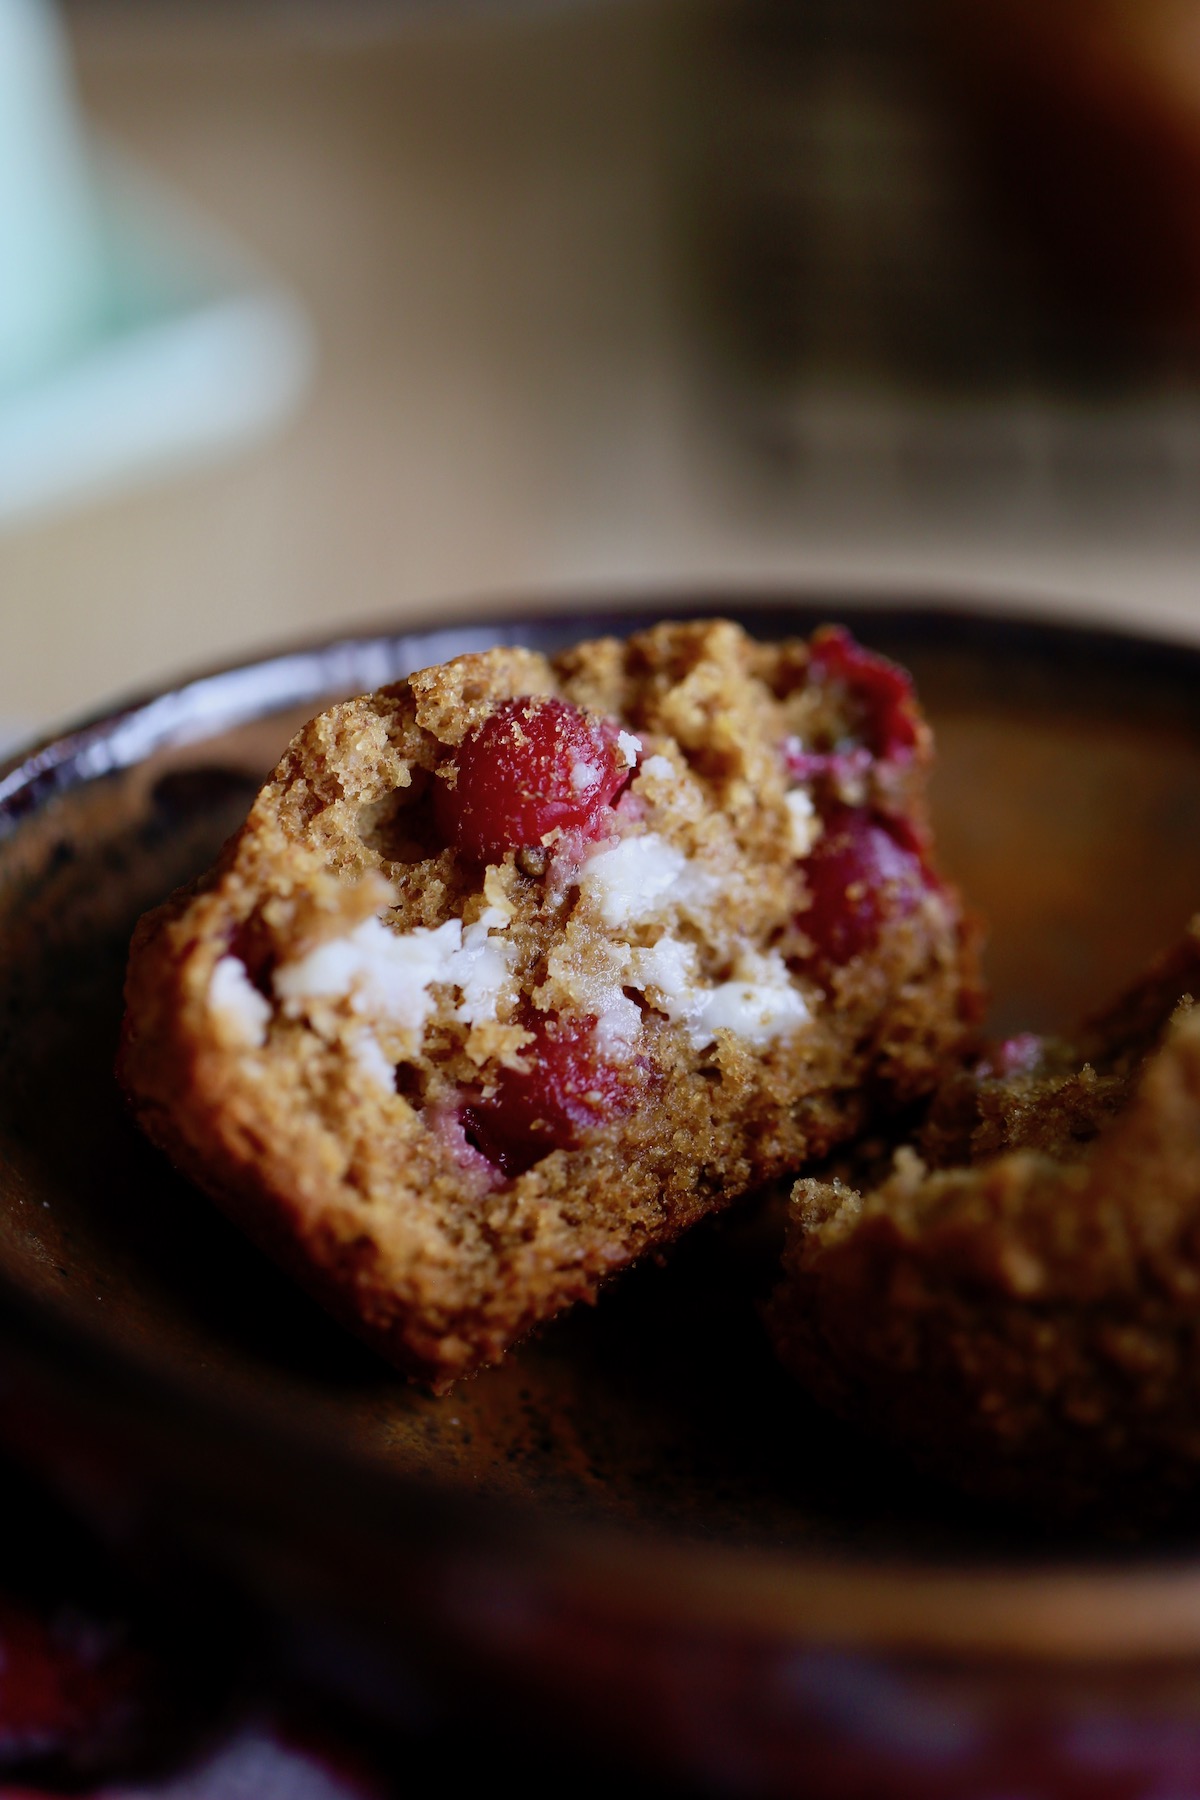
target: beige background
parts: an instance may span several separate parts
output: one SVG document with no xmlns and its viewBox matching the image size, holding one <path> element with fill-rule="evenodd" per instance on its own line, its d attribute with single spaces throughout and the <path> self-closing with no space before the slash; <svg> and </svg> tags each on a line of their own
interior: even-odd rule
<svg viewBox="0 0 1200 1800">
<path fill-rule="evenodd" d="M 694 336 L 678 218 L 686 176 L 688 7 L 655 1 L 555 9 L 526 5 L 502 23 L 432 9 L 401 31 L 394 9 L 339 4 L 312 9 L 93 4 L 68 9 L 87 115 L 259 251 L 307 302 L 320 338 L 318 377 L 303 413 L 273 441 L 224 463 L 0 534 L 0 724 L 40 725 L 186 667 L 345 620 L 428 615 L 575 585 L 593 596 L 625 584 L 805 577 L 1037 594 L 1073 608 L 1137 615 L 1154 626 L 1200 627 L 1200 584 L 1186 506 L 1167 533 L 1048 515 L 1037 526 L 924 517 L 868 484 L 833 506 L 744 481 Z"/>
</svg>

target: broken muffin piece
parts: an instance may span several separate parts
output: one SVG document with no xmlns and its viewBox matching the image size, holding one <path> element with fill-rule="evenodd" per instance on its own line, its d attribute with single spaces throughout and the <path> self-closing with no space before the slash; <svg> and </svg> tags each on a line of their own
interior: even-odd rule
<svg viewBox="0 0 1200 1800">
<path fill-rule="evenodd" d="M 518 648 L 467 656 L 326 712 L 299 733 L 215 870 L 142 921 L 132 946 L 119 1074 L 144 1130 L 336 1314 L 401 1367 L 439 1388 L 485 1363 L 620 1267 L 760 1183 L 829 1151 L 879 1107 L 931 1089 L 979 1010 L 973 934 L 931 861 L 924 797 L 931 742 L 905 675 L 837 630 L 769 646 L 720 621 L 662 626 L 624 642 L 603 638 L 550 658 Z"/>
<path fill-rule="evenodd" d="M 1083 1518 L 1125 1526 L 1171 1513 L 1200 1483 L 1200 1005 L 1200 923 L 1197 918 L 1183 942 L 1070 1044 L 1022 1035 L 945 1084 L 917 1143 L 898 1152 L 891 1172 L 866 1190 L 803 1179 L 794 1190 L 783 1280 L 768 1306 L 768 1324 L 781 1360 L 822 1403 L 907 1450 L 919 1464 L 970 1491 L 1051 1518 Z"/>
</svg>

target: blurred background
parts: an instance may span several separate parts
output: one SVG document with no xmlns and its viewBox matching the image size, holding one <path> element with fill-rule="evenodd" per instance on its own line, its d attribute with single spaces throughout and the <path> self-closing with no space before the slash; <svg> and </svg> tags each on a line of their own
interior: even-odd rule
<svg viewBox="0 0 1200 1800">
<path fill-rule="evenodd" d="M 0 0 L 0 730 L 10 738 L 186 668 L 345 623 L 527 604 L 568 589 L 585 598 L 633 585 L 815 580 L 1041 604 L 1200 633 L 1200 0 L 653 0 L 63 0 Z"/>
</svg>

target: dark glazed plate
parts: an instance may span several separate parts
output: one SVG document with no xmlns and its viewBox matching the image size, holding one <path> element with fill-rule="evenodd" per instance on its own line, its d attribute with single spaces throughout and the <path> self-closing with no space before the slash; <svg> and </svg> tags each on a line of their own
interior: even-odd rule
<svg viewBox="0 0 1200 1800">
<path fill-rule="evenodd" d="M 602 1730 L 608 1748 L 748 1792 L 964 1794 L 1001 1773 L 1033 1792 L 1109 1794 L 1088 1720 L 1123 1731 L 1125 1774 L 1171 1732 L 1200 1768 L 1200 1547 L 1191 1541 L 1117 1548 L 1060 1543 L 965 1506 L 815 1414 L 775 1367 L 756 1318 L 775 1250 L 769 1209 L 699 1231 L 664 1268 L 645 1267 L 446 1400 L 418 1395 L 328 1322 L 144 1144 L 125 1118 L 111 1077 L 125 949 L 137 915 L 211 860 L 296 725 L 326 702 L 463 650 L 514 639 L 545 647 L 674 612 L 727 611 L 762 636 L 799 632 L 833 616 L 912 668 L 941 743 L 934 802 L 944 863 L 989 918 L 998 1028 L 1062 1026 L 1174 938 L 1200 900 L 1200 651 L 1046 623 L 809 596 L 654 602 L 652 611 L 339 640 L 201 679 L 66 734 L 0 775 L 0 1436 L 109 1516 L 148 1518 L 288 1613 L 334 1618 L 360 1642 L 539 1729 Z"/>
</svg>

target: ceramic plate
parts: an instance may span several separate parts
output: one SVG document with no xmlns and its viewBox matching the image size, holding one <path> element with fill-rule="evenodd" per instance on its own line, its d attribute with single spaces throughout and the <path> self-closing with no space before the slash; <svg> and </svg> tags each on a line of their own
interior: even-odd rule
<svg viewBox="0 0 1200 1800">
<path fill-rule="evenodd" d="M 756 1791 L 870 1778 L 873 1793 L 962 1794 L 970 1771 L 1015 1733 L 1044 1760 L 1076 1756 L 1079 1718 L 1118 1717 L 1128 1698 L 1200 1741 L 1200 1569 L 1191 1540 L 1115 1549 L 1053 1541 L 967 1506 L 817 1414 L 775 1366 L 756 1313 L 777 1250 L 772 1210 L 752 1207 L 700 1230 L 664 1265 L 636 1269 L 490 1372 L 437 1401 L 407 1387 L 290 1286 L 130 1126 L 111 1076 L 126 945 L 138 914 L 210 862 L 299 722 L 326 703 L 462 650 L 514 639 L 545 648 L 638 618 L 570 617 L 338 640 L 193 681 L 69 733 L 9 767 L 0 794 L 0 1436 L 106 1518 L 149 1520 L 289 1614 L 330 1618 L 380 1658 L 384 1695 L 399 1663 L 564 1733 L 602 1727 L 609 1747 Z M 1027 619 L 776 594 L 761 602 L 660 599 L 644 617 L 728 611 L 761 635 L 795 634 L 833 617 L 912 669 L 940 742 L 933 800 L 943 863 L 988 918 L 997 1028 L 1065 1026 L 1175 937 L 1200 900 L 1200 651 Z"/>
</svg>

